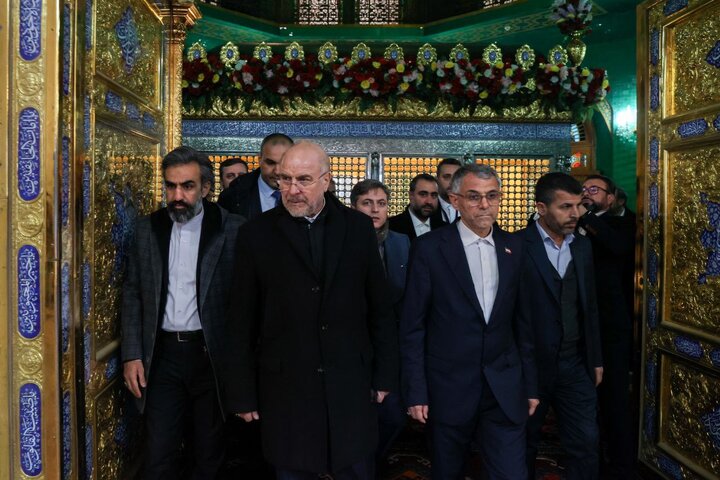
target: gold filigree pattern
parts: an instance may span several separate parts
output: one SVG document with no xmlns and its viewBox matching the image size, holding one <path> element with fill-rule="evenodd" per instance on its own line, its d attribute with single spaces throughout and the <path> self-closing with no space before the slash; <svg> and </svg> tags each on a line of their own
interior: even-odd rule
<svg viewBox="0 0 720 480">
<path fill-rule="evenodd" d="M 717 161 L 720 156 L 720 147 L 703 147 L 698 149 L 669 153 L 669 186 L 667 211 L 671 214 L 668 220 L 669 270 L 665 272 L 667 298 L 666 319 L 676 324 L 683 325 L 714 336 L 720 341 L 720 277 L 707 276 L 707 284 L 701 285 L 698 280 L 704 276 L 711 251 L 702 247 L 700 236 L 703 231 L 716 229 L 710 223 L 707 207 L 701 200 L 701 195 L 706 193 L 708 201 L 720 203 L 720 165 Z"/>
<path fill-rule="evenodd" d="M 17 206 L 20 213 L 17 225 L 17 232 L 26 239 L 32 239 L 42 244 L 42 236 L 38 237 L 41 234 L 43 225 L 43 220 L 39 211 L 38 210 L 38 200 L 29 204 L 21 203 Z"/>
<path fill-rule="evenodd" d="M 668 80 L 665 84 L 666 96 L 670 115 L 685 113 L 720 101 L 720 75 L 717 67 L 710 64 L 706 59 L 720 37 L 720 2 L 707 2 L 705 6 L 697 9 L 673 27 L 665 30 L 668 40 L 663 53 L 668 57 L 667 76 Z"/>
<path fill-rule="evenodd" d="M 36 62 L 20 62 L 17 64 L 18 72 L 16 79 L 15 86 L 18 92 L 24 96 L 29 97 L 34 97 L 39 93 L 43 86 L 43 71 L 44 65 L 43 57 L 40 57 Z"/>
<path fill-rule="evenodd" d="M 195 110 L 191 107 L 184 109 L 184 118 L 261 118 L 265 117 L 282 118 L 360 118 L 366 120 L 373 118 L 387 118 L 410 119 L 424 118 L 438 120 L 475 120 L 480 121 L 486 119 L 516 121 L 571 121 L 571 112 L 545 111 L 538 102 L 525 107 L 516 107 L 506 110 L 500 115 L 489 107 L 480 105 L 471 116 L 467 110 L 453 112 L 450 105 L 443 101 L 438 102 L 437 107 L 429 114 L 425 104 L 420 100 L 400 99 L 395 112 L 383 104 L 376 104 L 361 113 L 359 106 L 359 98 L 335 107 L 330 97 L 312 105 L 300 99 L 294 99 L 291 104 L 289 99 L 283 98 L 285 109 L 269 107 L 256 100 L 247 111 L 243 105 L 232 101 L 215 98 L 211 107 L 205 110 Z"/>
<path fill-rule="evenodd" d="M 158 22 L 143 0 L 101 0 L 91 4 L 95 5 L 96 27 L 96 44 L 95 48 L 96 62 L 96 72 L 114 81 L 156 108 L 160 106 L 160 83 L 158 61 L 162 53 L 162 31 L 158 26 Z M 127 69 L 115 28 L 129 8 L 135 26 L 139 47 L 136 53 L 136 59 L 131 69 Z"/>
<path fill-rule="evenodd" d="M 663 355 L 661 384 L 665 393 L 663 398 L 661 410 L 660 441 L 665 443 L 667 447 L 686 457 L 690 464 L 710 477 L 720 475 L 720 452 L 715 445 L 708 429 L 702 422 L 702 417 L 714 411 L 720 404 L 720 378 L 676 359 L 669 355 Z"/>
<path fill-rule="evenodd" d="M 138 428 L 131 429 L 127 423 L 128 417 L 124 410 L 126 405 L 125 396 L 121 382 L 113 382 L 97 397 L 95 413 L 98 436 L 97 441 L 97 479 L 110 479 L 125 478 L 128 474 L 129 461 L 143 443 L 130 437 L 132 431 L 138 431 Z"/>
</svg>

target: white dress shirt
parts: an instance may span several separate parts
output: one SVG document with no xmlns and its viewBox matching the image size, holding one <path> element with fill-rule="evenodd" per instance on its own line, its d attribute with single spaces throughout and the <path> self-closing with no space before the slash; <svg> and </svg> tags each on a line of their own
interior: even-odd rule
<svg viewBox="0 0 720 480">
<path fill-rule="evenodd" d="M 477 297 L 483 312 L 486 323 L 489 323 L 491 314 L 498 288 L 499 278 L 497 255 L 491 229 L 490 233 L 485 237 L 480 237 L 468 228 L 462 221 L 458 221 L 457 225 L 470 270 Z"/>
<path fill-rule="evenodd" d="M 411 208 L 409 208 L 408 211 L 412 220 L 413 225 L 415 232 L 418 237 L 422 235 L 431 231 L 430 219 L 429 218 L 424 222 L 417 217 L 413 212 Z"/>
<path fill-rule="evenodd" d="M 459 215 L 456 209 L 449 203 L 445 201 L 442 197 L 438 197 L 443 220 L 449 223 L 453 223 L 457 219 Z"/>
<path fill-rule="evenodd" d="M 197 265 L 202 222 L 204 211 L 200 213 L 184 224 L 173 222 L 169 249 L 167 299 L 162 327 L 164 331 L 195 331 L 201 329 L 197 299 Z"/>
<path fill-rule="evenodd" d="M 572 254 L 570 248 L 570 243 L 572 243 L 575 237 L 572 233 L 566 235 L 561 245 L 557 246 L 555 242 L 547 233 L 538 221 L 535 223 L 542 238 L 548 258 L 553 266 L 562 279 L 564 277 L 568 266 L 572 258 Z"/>
<path fill-rule="evenodd" d="M 258 185 L 261 207 L 262 213 L 273 208 L 277 205 L 277 201 L 272 195 L 276 190 L 271 187 L 263 180 L 262 176 L 258 176 Z"/>
</svg>

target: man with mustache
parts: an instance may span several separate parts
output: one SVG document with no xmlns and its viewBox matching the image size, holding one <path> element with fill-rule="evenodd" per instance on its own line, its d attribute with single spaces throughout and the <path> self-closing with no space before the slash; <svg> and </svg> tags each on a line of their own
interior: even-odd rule
<svg viewBox="0 0 720 480">
<path fill-rule="evenodd" d="M 390 230 L 407 235 L 411 242 L 419 236 L 446 225 L 439 212 L 438 195 L 438 180 L 431 175 L 422 173 L 416 176 L 411 181 L 409 187 L 409 203 L 404 212 L 389 219 Z"/>
<path fill-rule="evenodd" d="M 521 317 L 532 326 L 535 347 L 540 403 L 536 412 L 527 422 L 527 453 L 528 479 L 535 480 L 535 463 L 543 425 L 548 408 L 552 406 L 557 416 L 561 443 L 567 454 L 566 475 L 569 480 L 599 478 L 598 450 L 597 399 L 596 388 L 603 379 L 603 373 L 598 312 L 591 243 L 582 236 L 574 234 L 582 206 L 582 188 L 577 181 L 565 173 L 554 172 L 545 175 L 537 181 L 535 193 L 538 220 L 516 234 L 524 239 L 526 256 L 522 271 L 518 301 Z"/>
<path fill-rule="evenodd" d="M 249 220 L 253 219 L 266 211 L 276 207 L 280 202 L 280 194 L 277 181 L 277 171 L 280 160 L 285 151 L 293 144 L 293 140 L 285 134 L 279 133 L 273 133 L 264 138 L 261 144 L 259 167 L 248 174 L 242 175 L 234 179 L 227 188 L 222 191 L 218 199 L 219 205 L 231 212 L 239 214 Z"/>
<path fill-rule="evenodd" d="M 265 213 L 241 229 L 238 252 L 253 252 L 237 256 L 235 294 L 231 309 L 237 315 L 227 338 L 235 353 L 229 364 L 228 409 L 248 422 L 260 419 L 264 454 L 275 468 L 278 480 L 317 480 L 319 475 L 329 474 L 336 480 L 374 480 L 374 455 L 377 442 L 377 421 L 375 403 L 381 403 L 390 391 L 396 391 L 398 375 L 397 330 L 372 222 L 366 215 L 343 206 L 328 190 L 331 175 L 328 155 L 318 144 L 301 141 L 286 151 L 279 166 L 278 180 L 282 198 L 281 206 Z"/>
<path fill-rule="evenodd" d="M 134 243 L 130 251 L 126 277 L 123 287 L 121 312 L 123 373 L 125 385 L 135 398 L 139 410 L 145 414 L 147 441 L 145 452 L 144 479 L 179 479 L 180 455 L 186 417 L 192 418 L 194 465 L 190 479 L 214 479 L 222 463 L 224 454 L 223 417 L 219 396 L 222 389 L 222 377 L 225 353 L 223 340 L 226 327 L 225 316 L 231 291 L 237 232 L 243 220 L 202 198 L 208 193 L 214 175 L 208 156 L 183 145 L 167 154 L 161 164 L 168 206 L 137 220 Z"/>
</svg>

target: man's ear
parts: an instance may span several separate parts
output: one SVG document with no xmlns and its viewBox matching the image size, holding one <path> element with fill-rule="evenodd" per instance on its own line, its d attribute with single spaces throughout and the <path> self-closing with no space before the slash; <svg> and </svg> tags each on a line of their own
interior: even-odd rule
<svg viewBox="0 0 720 480">
<path fill-rule="evenodd" d="M 203 198 L 207 196 L 207 195 L 210 191 L 211 187 L 211 183 L 208 181 L 207 181 L 203 183 L 201 189 L 201 197 Z"/>
<path fill-rule="evenodd" d="M 536 202 L 536 203 L 535 207 L 537 212 L 540 216 L 544 216 L 547 212 L 547 206 L 545 203 L 541 202 Z"/>
</svg>

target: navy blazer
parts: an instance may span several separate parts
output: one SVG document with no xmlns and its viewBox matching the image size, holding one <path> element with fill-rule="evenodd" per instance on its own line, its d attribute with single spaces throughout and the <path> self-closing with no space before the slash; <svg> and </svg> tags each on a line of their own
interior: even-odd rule
<svg viewBox="0 0 720 480">
<path fill-rule="evenodd" d="M 237 177 L 231 183 L 228 188 L 222 191 L 218 198 L 218 204 L 232 213 L 242 215 L 245 219 L 250 220 L 258 216 L 262 213 L 262 208 L 258 184 L 260 176 L 260 167 L 247 174 Z"/>
<path fill-rule="evenodd" d="M 410 246 L 410 241 L 406 235 L 388 230 L 384 245 L 385 263 L 391 299 L 398 319 L 401 312 L 407 274 L 407 269 Z"/>
<path fill-rule="evenodd" d="M 519 299 L 521 314 L 533 328 L 538 377 L 540 387 L 549 385 L 553 381 L 557 368 L 557 361 L 563 335 L 560 300 L 560 285 L 555 276 L 555 269 L 548 258 L 544 243 L 537 226 L 533 224 L 515 234 L 525 242 L 525 255 Z M 578 282 L 579 318 L 581 330 L 583 334 L 586 366 L 593 383 L 595 382 L 594 368 L 602 366 L 602 359 L 597 300 L 593 262 L 592 248 L 589 240 L 581 235 L 575 235 L 575 240 L 569 245 Z"/>
<path fill-rule="evenodd" d="M 537 398 L 537 389 L 531 326 L 518 323 L 516 304 L 523 253 L 521 240 L 495 226 L 493 232 L 498 264 L 499 284 L 489 324 L 485 320 L 475 290 L 470 270 L 457 226 L 449 226 L 421 236 L 413 244 L 400 329 L 403 392 L 408 406 L 429 405 L 429 415 L 437 422 L 450 425 L 461 425 L 475 418 L 480 403 L 484 377 L 503 411 L 513 422 L 520 424 L 528 418 L 528 398 Z"/>
<path fill-rule="evenodd" d="M 407 236 L 412 243 L 417 237 L 412 219 L 409 212 L 409 205 L 403 212 L 388 219 L 390 230 Z M 443 219 L 439 208 L 430 218 L 431 231 L 433 231 L 448 224 Z"/>
</svg>

